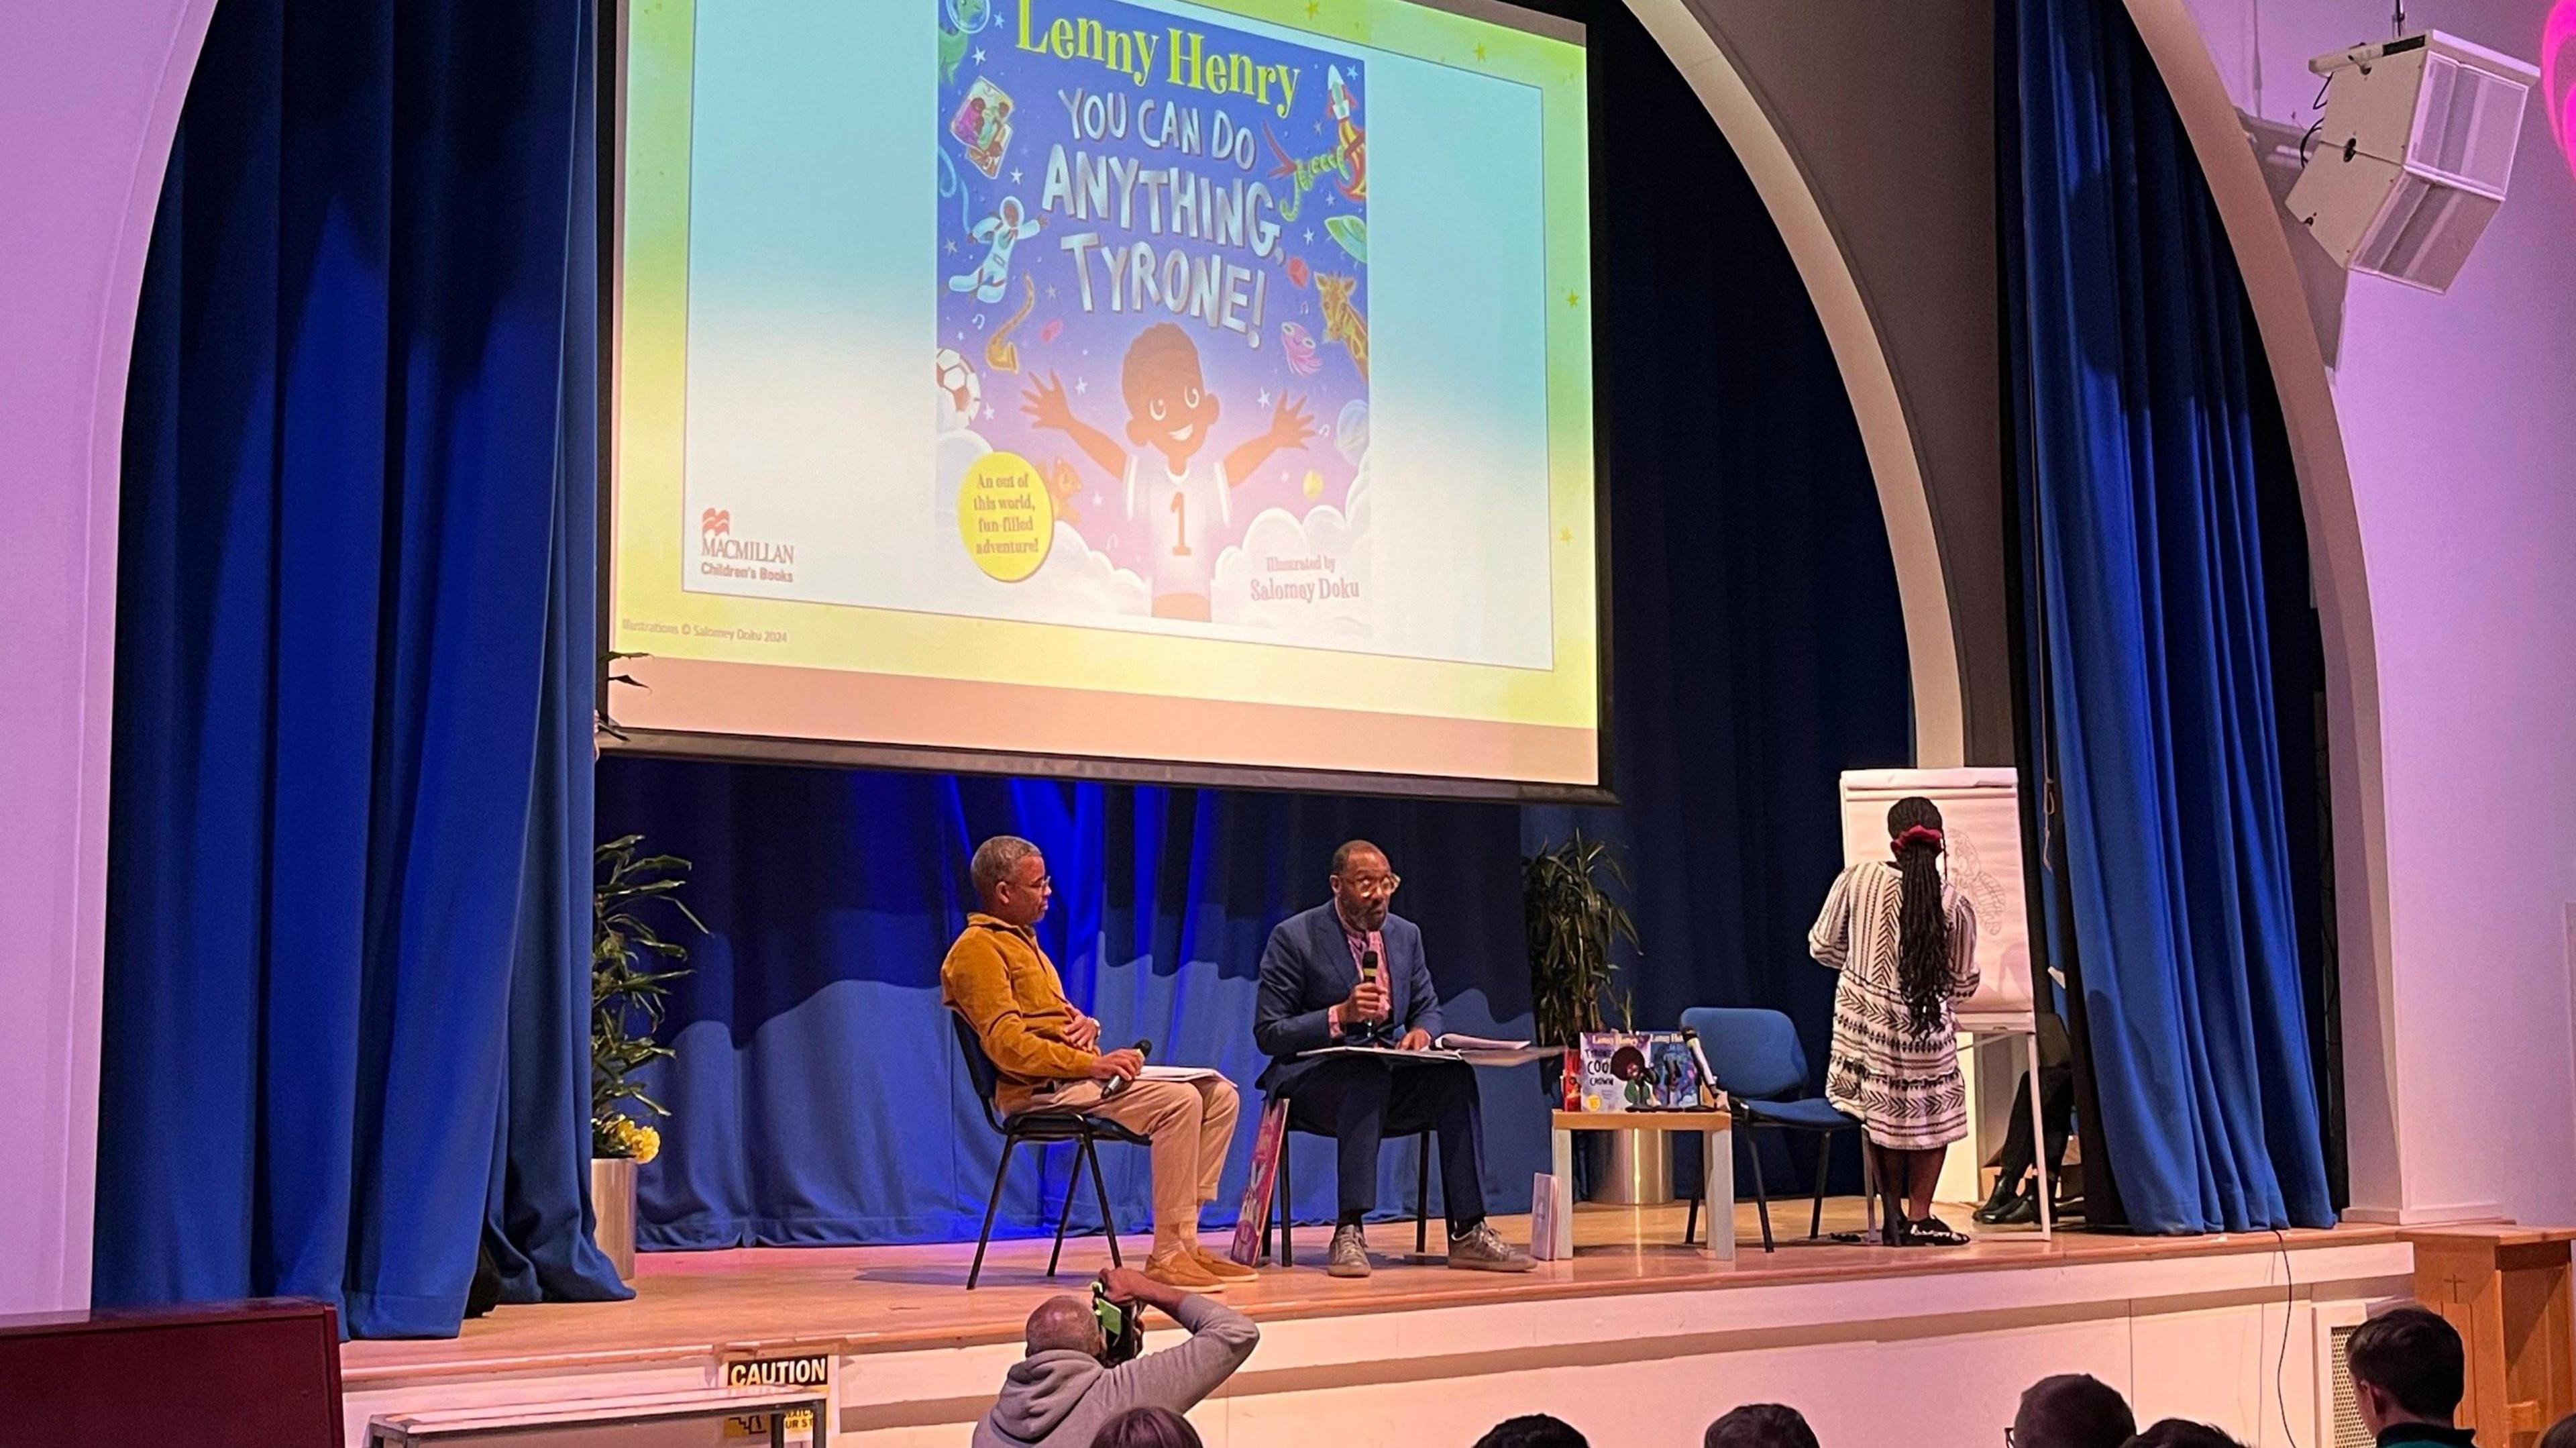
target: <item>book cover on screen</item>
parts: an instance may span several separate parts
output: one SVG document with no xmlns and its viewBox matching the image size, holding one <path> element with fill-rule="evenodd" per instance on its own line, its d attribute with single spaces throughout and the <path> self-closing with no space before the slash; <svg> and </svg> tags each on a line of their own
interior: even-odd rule
<svg viewBox="0 0 2576 1448">
<path fill-rule="evenodd" d="M 1365 644 L 1374 625 L 1368 470 L 1370 424 L 1368 111 L 1366 64 L 1219 19 L 1104 0 L 911 0 L 941 10 L 937 97 L 938 241 L 929 285 L 938 292 L 933 357 L 938 469 L 924 484 L 950 547 L 995 581 L 1033 581 L 1060 621 L 1100 623 L 1128 616 L 1266 629 L 1313 644 Z"/>
</svg>

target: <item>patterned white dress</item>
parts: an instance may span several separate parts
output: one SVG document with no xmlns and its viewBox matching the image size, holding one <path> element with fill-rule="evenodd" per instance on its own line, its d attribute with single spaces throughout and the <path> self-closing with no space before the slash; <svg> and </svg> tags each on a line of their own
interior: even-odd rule
<svg viewBox="0 0 2576 1448">
<path fill-rule="evenodd" d="M 1979 976 L 1974 957 L 1976 926 L 1973 906 L 1945 881 L 1942 897 L 1949 917 L 1949 969 L 1938 1021 L 1929 1032 L 1913 1031 L 1899 984 L 1900 871 L 1891 863 L 1867 862 L 1849 866 L 1836 878 L 1808 940 L 1813 958 L 1840 972 L 1825 1093 L 1832 1105 L 1861 1121 L 1870 1140 L 1894 1150 L 1923 1150 L 1941 1147 L 1968 1134 L 1964 1091 L 1951 1004 L 1975 991 Z"/>
</svg>

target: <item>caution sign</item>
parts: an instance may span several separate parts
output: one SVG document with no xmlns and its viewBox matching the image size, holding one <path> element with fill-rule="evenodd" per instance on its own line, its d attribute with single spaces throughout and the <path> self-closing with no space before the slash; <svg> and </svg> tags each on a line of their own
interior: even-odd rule
<svg viewBox="0 0 2576 1448">
<path fill-rule="evenodd" d="M 828 1392 L 831 1384 L 831 1354 L 826 1352 L 789 1356 L 753 1358 L 722 1363 L 723 1386 L 730 1390 L 750 1390 L 813 1389 L 820 1395 Z"/>
</svg>

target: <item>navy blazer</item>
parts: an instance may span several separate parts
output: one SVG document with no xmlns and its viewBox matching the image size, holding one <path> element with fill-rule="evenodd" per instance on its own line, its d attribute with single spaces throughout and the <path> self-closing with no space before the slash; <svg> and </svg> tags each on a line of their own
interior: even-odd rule
<svg viewBox="0 0 2576 1448">
<path fill-rule="evenodd" d="M 1297 1062 L 1299 1054 L 1339 1043 L 1328 1018 L 1330 1008 L 1350 998 L 1360 976 L 1333 904 L 1328 902 L 1282 921 L 1271 933 L 1262 958 L 1254 1029 L 1257 1047 L 1273 1059 L 1256 1084 L 1268 1095 L 1287 1095 L 1316 1062 Z M 1440 1002 L 1425 959 L 1420 930 L 1411 922 L 1389 913 L 1379 931 L 1383 948 L 1382 971 L 1390 992 L 1390 1020 L 1367 1034 L 1346 1039 L 1392 1045 L 1409 1029 L 1420 1028 L 1436 1039 L 1444 1032 Z"/>
</svg>

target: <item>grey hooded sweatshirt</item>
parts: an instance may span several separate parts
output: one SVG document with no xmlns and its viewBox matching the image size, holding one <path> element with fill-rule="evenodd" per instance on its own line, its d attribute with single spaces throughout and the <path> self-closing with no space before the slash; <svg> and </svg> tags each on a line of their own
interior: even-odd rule
<svg viewBox="0 0 2576 1448">
<path fill-rule="evenodd" d="M 1088 1354 L 1067 1348 L 1027 1356 L 1009 1370 L 997 1404 L 974 1429 L 973 1448 L 1087 1448 L 1097 1431 L 1117 1414 L 1134 1407 L 1155 1406 L 1183 1413 L 1209 1395 L 1249 1358 L 1258 1342 L 1258 1329 L 1249 1318 L 1203 1295 L 1184 1298 L 1174 1315 L 1192 1335 L 1183 1344 L 1109 1368 Z"/>
</svg>

